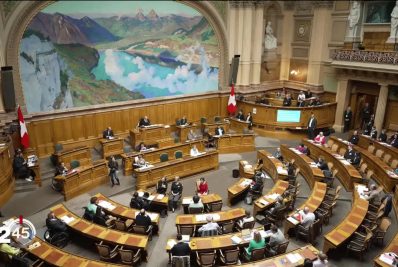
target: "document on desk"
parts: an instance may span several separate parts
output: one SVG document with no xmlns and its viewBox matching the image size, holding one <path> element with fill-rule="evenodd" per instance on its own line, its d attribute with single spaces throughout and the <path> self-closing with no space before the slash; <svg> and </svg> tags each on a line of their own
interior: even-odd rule
<svg viewBox="0 0 398 267">
<path fill-rule="evenodd" d="M 116 208 L 115 206 L 108 202 L 104 200 L 100 200 L 98 203 L 98 205 L 108 210 L 112 210 Z"/>
<path fill-rule="evenodd" d="M 262 198 L 258 201 L 265 206 L 269 204 L 269 202 Z"/>
<path fill-rule="evenodd" d="M 213 220 L 216 221 L 220 220 L 220 215 L 217 213 L 213 214 L 212 213 Z"/>
<path fill-rule="evenodd" d="M 176 244 L 178 243 L 176 241 L 172 239 L 173 240 L 168 240 L 167 245 L 169 245 L 167 246 L 171 248 Z"/>
<path fill-rule="evenodd" d="M 206 221 L 206 215 L 202 214 L 199 214 L 195 216 L 196 221 Z"/>
<path fill-rule="evenodd" d="M 157 196 L 157 200 L 158 199 L 160 200 L 164 198 L 164 194 L 160 194 Z"/>
<path fill-rule="evenodd" d="M 188 205 L 192 203 L 193 203 L 193 202 L 192 198 L 183 198 L 182 204 Z"/>
<path fill-rule="evenodd" d="M 155 197 L 154 195 L 153 195 L 152 195 L 147 198 L 150 202 L 151 201 L 156 198 Z"/>
<path fill-rule="evenodd" d="M 302 256 L 298 253 L 290 253 L 286 255 L 287 259 L 293 264 L 299 262 L 302 258 Z"/>
<path fill-rule="evenodd" d="M 239 237 L 235 235 L 231 237 L 232 242 L 235 244 L 240 244 L 242 241 L 243 240 Z"/>
<path fill-rule="evenodd" d="M 345 165 L 352 165 L 346 160 L 340 160 L 340 162 L 341 162 Z"/>
<path fill-rule="evenodd" d="M 153 213 L 147 213 L 151 219 L 153 221 L 157 220 L 159 216 L 159 214 Z"/>
<path fill-rule="evenodd" d="M 240 183 L 240 184 L 241 187 L 245 187 L 251 184 L 252 182 L 252 180 L 248 179 L 246 179 Z"/>
<path fill-rule="evenodd" d="M 287 170 L 282 167 L 278 166 L 277 169 L 278 174 L 283 174 L 287 175 Z"/>
<path fill-rule="evenodd" d="M 76 219 L 73 217 L 69 217 L 66 215 L 65 215 L 59 219 L 61 219 L 61 220 L 67 224 L 69 224 Z"/>
<path fill-rule="evenodd" d="M 287 219 L 288 221 L 295 225 L 297 225 L 299 223 L 298 219 L 297 221 L 294 217 L 289 216 Z"/>
</svg>

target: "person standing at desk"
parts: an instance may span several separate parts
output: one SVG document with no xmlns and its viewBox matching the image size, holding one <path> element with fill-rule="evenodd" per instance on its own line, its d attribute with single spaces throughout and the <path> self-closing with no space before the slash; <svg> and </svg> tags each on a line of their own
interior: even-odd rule
<svg viewBox="0 0 398 267">
<path fill-rule="evenodd" d="M 110 126 L 108 127 L 107 128 L 107 129 L 103 131 L 103 138 L 106 139 L 112 139 L 114 136 L 114 134 Z"/>
<path fill-rule="evenodd" d="M 144 116 L 144 118 L 141 118 L 139 122 L 139 127 L 151 126 L 150 125 L 150 121 L 147 116 Z"/>
<path fill-rule="evenodd" d="M 346 111 L 344 113 L 344 132 L 348 131 L 350 128 L 352 117 L 352 113 L 351 108 L 352 107 L 348 106 Z"/>
<path fill-rule="evenodd" d="M 109 175 L 111 179 L 112 186 L 112 188 L 115 184 L 120 185 L 120 182 L 118 177 L 117 176 L 118 165 L 117 161 L 116 161 L 114 156 L 111 156 L 108 163 L 109 171 Z"/>
<path fill-rule="evenodd" d="M 191 252 L 191 248 L 190 248 L 189 244 L 184 242 L 181 234 L 177 234 L 177 239 L 178 243 L 175 244 L 172 248 L 170 252 L 171 252 L 172 256 L 176 256 L 180 257 L 185 256 L 190 256 Z"/>
<path fill-rule="evenodd" d="M 252 113 L 250 112 L 248 112 L 248 114 L 246 118 L 246 122 L 250 123 L 249 124 L 248 128 L 251 129 L 253 124 L 253 120 Z"/>
<path fill-rule="evenodd" d="M 300 92 L 297 99 L 297 106 L 300 107 L 301 107 L 305 106 L 305 102 L 304 102 L 306 98 L 306 97 L 303 91 L 300 91 Z"/>
<path fill-rule="evenodd" d="M 398 148 L 398 134 L 396 133 L 392 136 L 391 140 L 390 145 L 396 148 Z"/>
<path fill-rule="evenodd" d="M 314 114 L 312 113 L 309 121 L 307 125 L 308 129 L 308 139 L 313 140 L 315 136 L 315 132 L 317 125 L 317 121 Z"/>
<path fill-rule="evenodd" d="M 224 131 L 223 127 L 217 126 L 217 128 L 215 130 L 215 135 L 219 136 L 223 136 L 221 135 L 225 134 L 225 129 Z"/>
<path fill-rule="evenodd" d="M 21 149 L 17 149 L 14 157 L 13 164 L 13 170 L 17 177 L 25 179 L 27 181 L 31 182 L 35 179 L 36 175 L 34 171 L 28 167 L 28 165 L 23 156 L 22 151 Z"/>
<path fill-rule="evenodd" d="M 237 113 L 236 119 L 244 121 L 242 120 L 246 119 L 244 118 L 243 111 L 241 110 L 239 110 L 238 115 Z"/>
</svg>

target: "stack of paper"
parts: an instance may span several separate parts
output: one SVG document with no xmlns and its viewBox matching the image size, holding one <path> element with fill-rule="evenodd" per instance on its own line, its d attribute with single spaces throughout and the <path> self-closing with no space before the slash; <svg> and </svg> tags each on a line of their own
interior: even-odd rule
<svg viewBox="0 0 398 267">
<path fill-rule="evenodd" d="M 115 206 L 108 202 L 104 200 L 100 200 L 98 204 L 100 206 L 104 208 L 104 209 L 111 210 L 115 209 Z"/>
<path fill-rule="evenodd" d="M 198 221 L 206 221 L 206 215 L 202 214 L 199 214 L 195 216 L 197 222 Z"/>
<path fill-rule="evenodd" d="M 182 241 L 185 242 L 189 242 L 190 240 L 190 235 L 182 235 Z"/>
<path fill-rule="evenodd" d="M 213 214 L 212 213 L 212 217 L 214 221 L 216 221 L 220 220 L 220 215 L 217 213 Z"/>
<path fill-rule="evenodd" d="M 160 214 L 152 213 L 147 213 L 150 217 L 152 221 L 158 220 L 157 219 L 159 215 Z"/>
<path fill-rule="evenodd" d="M 235 244 L 240 244 L 242 241 L 242 239 L 235 235 L 231 237 L 232 242 Z"/>
<path fill-rule="evenodd" d="M 396 254 L 394 253 L 385 253 L 381 254 L 379 258 L 381 261 L 390 265 L 393 266 L 395 257 L 396 257 Z"/>
<path fill-rule="evenodd" d="M 276 157 L 272 156 L 268 156 L 268 158 L 269 158 L 271 159 Z"/>
<path fill-rule="evenodd" d="M 298 220 L 297 220 L 293 217 L 289 216 L 287 219 L 288 221 L 295 225 L 297 225 L 299 223 Z"/>
<path fill-rule="evenodd" d="M 299 262 L 302 258 L 302 256 L 298 253 L 290 253 L 286 255 L 287 259 L 293 264 Z"/>
<path fill-rule="evenodd" d="M 266 231 L 262 230 L 258 232 L 260 233 L 260 235 L 264 238 L 266 238 L 270 236 L 271 234 L 271 230 Z"/>
<path fill-rule="evenodd" d="M 253 181 L 249 179 L 245 179 L 245 180 L 241 182 L 240 186 L 243 187 L 245 187 L 251 184 L 252 182 Z"/>
<path fill-rule="evenodd" d="M 244 166 L 244 170 L 246 171 L 250 171 L 252 169 L 252 165 L 247 164 L 247 165 Z"/>
<path fill-rule="evenodd" d="M 73 217 L 69 217 L 66 215 L 65 215 L 59 219 L 61 219 L 61 220 L 67 224 L 68 224 L 75 220 L 75 218 Z"/>
<path fill-rule="evenodd" d="M 160 194 L 157 196 L 157 200 L 158 198 L 159 200 L 164 198 L 164 194 Z"/>
<path fill-rule="evenodd" d="M 275 194 L 271 194 L 266 196 L 267 198 L 275 200 L 276 199 L 281 195 L 277 193 L 273 193 Z"/>
<path fill-rule="evenodd" d="M 280 166 L 277 167 L 277 172 L 280 174 L 287 174 L 287 170 Z"/>
<path fill-rule="evenodd" d="M 182 204 L 184 204 L 188 205 L 192 203 L 193 203 L 193 202 L 192 198 L 183 198 Z"/>
<path fill-rule="evenodd" d="M 172 248 L 176 243 L 176 241 L 172 239 L 170 240 L 168 240 L 167 245 L 168 247 Z"/>
</svg>

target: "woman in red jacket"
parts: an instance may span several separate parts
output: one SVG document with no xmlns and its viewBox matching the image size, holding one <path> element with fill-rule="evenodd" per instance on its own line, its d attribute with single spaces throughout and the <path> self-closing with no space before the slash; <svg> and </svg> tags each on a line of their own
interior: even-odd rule
<svg viewBox="0 0 398 267">
<path fill-rule="evenodd" d="M 199 183 L 197 183 L 197 192 L 199 196 L 206 195 L 208 194 L 208 183 L 204 180 L 206 179 L 202 177 L 202 179 L 201 177 Z"/>
</svg>

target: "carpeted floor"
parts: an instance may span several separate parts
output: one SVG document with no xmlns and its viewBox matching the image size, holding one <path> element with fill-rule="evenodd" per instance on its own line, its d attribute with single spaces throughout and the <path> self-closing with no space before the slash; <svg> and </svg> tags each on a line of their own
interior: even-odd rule
<svg viewBox="0 0 398 267">
<path fill-rule="evenodd" d="M 54 192 L 47 181 L 42 188 L 30 193 L 18 193 L 2 208 L 2 212 L 7 216 L 22 214 L 33 222 L 37 229 L 39 236 L 43 236 L 45 229 L 45 220 L 48 208 L 63 200 L 59 193 Z M 232 176 L 232 170 L 238 168 L 238 160 L 244 159 L 254 163 L 256 159 L 256 152 L 235 154 L 225 154 L 219 156 L 220 166 L 218 170 L 212 171 L 185 178 L 182 181 L 184 187 L 183 196 L 193 196 L 196 178 L 205 177 L 209 184 L 210 191 L 221 195 L 225 205 L 227 198 L 227 188 L 237 181 Z M 112 188 L 108 185 L 103 185 L 94 189 L 90 192 L 79 196 L 65 203 L 66 206 L 79 215 L 83 214 L 82 208 L 87 204 L 91 195 L 99 192 L 122 204 L 128 205 L 134 188 L 134 180 L 130 177 L 125 177 L 119 173 L 121 185 Z M 183 214 L 181 209 L 160 220 L 160 235 L 154 237 L 149 246 L 149 261 L 139 266 L 167 266 L 168 256 L 165 250 L 167 239 L 176 235 L 175 217 L 179 214 Z M 346 215 L 351 209 L 352 193 L 342 191 L 341 196 L 329 224 L 323 227 L 323 233 L 326 233 L 335 227 Z M 363 262 L 346 255 L 340 255 L 336 258 L 330 259 L 331 266 L 373 266 L 373 259 L 383 248 L 374 246 L 366 254 Z M 98 260 L 97 253 L 94 246 L 88 242 L 83 242 L 79 240 L 73 240 L 64 250 Z M 273 139 L 264 137 L 256 137 L 256 149 L 265 149 L 272 152 L 281 144 L 286 144 L 297 147 L 298 141 Z M 296 203 L 296 208 L 306 201 L 311 191 L 304 179 L 299 175 L 298 179 L 301 185 L 300 193 Z M 395 235 L 397 228 L 396 216 L 393 212 L 389 215 L 393 222 L 385 238 L 384 244 L 388 244 L 389 240 Z M 305 244 L 301 241 L 291 238 L 288 251 L 292 250 Z M 264 193 L 270 190 L 274 184 L 272 179 L 265 179 Z M 316 246 L 319 250 L 323 248 L 323 236 L 318 236 Z M 233 207 L 242 207 L 251 211 L 253 207 L 240 202 Z M 230 209 L 224 205 L 223 209 Z"/>
</svg>

